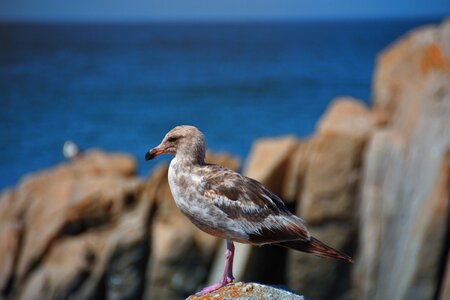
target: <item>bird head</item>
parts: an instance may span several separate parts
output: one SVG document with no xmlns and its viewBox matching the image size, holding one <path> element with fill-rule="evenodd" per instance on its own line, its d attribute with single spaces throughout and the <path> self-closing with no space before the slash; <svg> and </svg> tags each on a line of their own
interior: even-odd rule
<svg viewBox="0 0 450 300">
<path fill-rule="evenodd" d="M 161 154 L 169 154 L 175 156 L 180 156 L 186 159 L 198 162 L 203 162 L 205 154 L 205 149 L 204 136 L 196 127 L 184 125 L 182 126 L 177 126 L 167 133 L 159 145 L 151 149 L 146 153 L 145 158 L 147 160 L 151 160 Z"/>
</svg>

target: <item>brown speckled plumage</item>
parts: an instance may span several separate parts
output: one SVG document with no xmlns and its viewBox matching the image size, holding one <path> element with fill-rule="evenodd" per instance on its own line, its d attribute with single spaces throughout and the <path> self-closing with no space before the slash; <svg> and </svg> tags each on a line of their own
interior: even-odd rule
<svg viewBox="0 0 450 300">
<path fill-rule="evenodd" d="M 232 241 L 257 245 L 273 244 L 322 256 L 351 261 L 350 257 L 322 243 L 312 237 L 300 218 L 292 214 L 285 206 L 282 200 L 258 182 L 252 179 L 218 165 L 206 164 L 204 160 L 205 154 L 205 146 L 203 134 L 196 128 L 191 126 L 177 126 L 166 135 L 160 145 L 150 150 L 146 155 L 146 159 L 152 159 L 158 155 L 164 153 L 174 155 L 169 168 L 169 184 L 177 206 L 198 228 L 212 235 Z"/>
</svg>

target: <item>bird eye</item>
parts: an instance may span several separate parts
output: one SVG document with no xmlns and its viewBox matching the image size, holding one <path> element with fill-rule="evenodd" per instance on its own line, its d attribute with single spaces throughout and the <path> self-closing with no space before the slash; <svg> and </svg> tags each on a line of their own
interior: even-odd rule
<svg viewBox="0 0 450 300">
<path fill-rule="evenodd" d="M 168 140 L 169 142 L 173 142 L 177 140 L 177 137 L 169 137 Z"/>
</svg>

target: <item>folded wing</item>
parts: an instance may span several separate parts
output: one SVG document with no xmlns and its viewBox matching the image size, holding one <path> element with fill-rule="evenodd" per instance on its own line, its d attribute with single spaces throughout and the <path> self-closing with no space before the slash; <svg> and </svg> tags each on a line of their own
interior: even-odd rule
<svg viewBox="0 0 450 300">
<path fill-rule="evenodd" d="M 289 212 L 281 199 L 256 181 L 240 174 L 217 165 L 206 165 L 208 175 L 204 176 L 201 184 L 203 196 L 211 201 L 215 206 L 221 210 L 231 219 L 239 225 L 241 229 L 247 233 L 249 243 L 261 245 L 289 241 L 309 241 L 311 238 L 310 234 L 304 225 L 301 219 Z"/>
</svg>

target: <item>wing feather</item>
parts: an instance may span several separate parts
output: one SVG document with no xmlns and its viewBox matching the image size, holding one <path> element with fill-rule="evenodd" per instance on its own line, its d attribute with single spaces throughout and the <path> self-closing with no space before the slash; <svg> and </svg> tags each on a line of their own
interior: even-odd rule
<svg viewBox="0 0 450 300">
<path fill-rule="evenodd" d="M 249 242 L 256 244 L 267 244 L 285 241 L 299 240 L 310 241 L 310 234 L 304 225 L 301 219 L 291 213 L 286 207 L 280 198 L 268 190 L 261 183 L 233 171 L 217 165 L 207 165 L 205 168 L 205 173 L 201 184 L 203 196 L 208 199 L 218 208 L 225 213 L 228 217 L 241 226 L 242 229 L 247 232 Z"/>
</svg>

